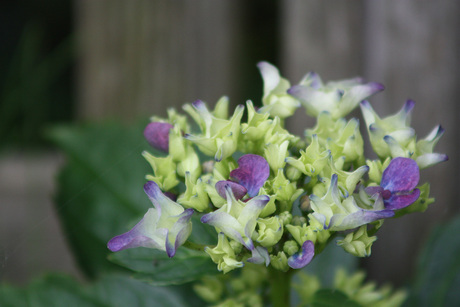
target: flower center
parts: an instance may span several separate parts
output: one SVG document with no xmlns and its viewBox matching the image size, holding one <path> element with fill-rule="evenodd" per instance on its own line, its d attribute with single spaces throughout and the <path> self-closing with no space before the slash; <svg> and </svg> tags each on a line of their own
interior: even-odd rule
<svg viewBox="0 0 460 307">
<path fill-rule="evenodd" d="M 384 190 L 382 193 L 383 200 L 384 199 L 388 199 L 390 198 L 392 193 L 390 193 L 392 192 L 388 190 Z"/>
</svg>

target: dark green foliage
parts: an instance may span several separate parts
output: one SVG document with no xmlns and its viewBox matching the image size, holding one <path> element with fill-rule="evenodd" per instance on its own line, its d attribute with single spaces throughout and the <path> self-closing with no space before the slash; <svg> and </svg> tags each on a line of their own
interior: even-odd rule
<svg viewBox="0 0 460 307">
<path fill-rule="evenodd" d="M 460 306 L 460 235 L 460 218 L 458 217 L 449 223 L 435 229 L 431 235 L 422 253 L 418 264 L 417 271 L 409 299 L 406 306 Z"/>
</svg>

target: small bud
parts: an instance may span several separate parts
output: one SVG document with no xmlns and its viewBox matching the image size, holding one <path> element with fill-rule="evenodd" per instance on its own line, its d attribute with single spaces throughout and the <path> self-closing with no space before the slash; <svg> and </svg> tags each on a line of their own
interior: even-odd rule
<svg viewBox="0 0 460 307">
<path fill-rule="evenodd" d="M 281 251 L 276 255 L 270 255 L 271 261 L 271 265 L 276 269 L 285 272 L 289 270 L 288 261 L 287 257 L 285 253 Z"/>
<path fill-rule="evenodd" d="M 145 150 L 142 154 L 152 167 L 154 175 L 146 175 L 147 180 L 153 181 L 158 184 L 161 190 L 166 191 L 170 190 L 176 186 L 180 182 L 177 178 L 176 171 L 177 168 L 176 163 L 174 163 L 171 156 L 161 157 L 156 157 L 152 155 Z"/>
<path fill-rule="evenodd" d="M 210 160 L 208 161 L 207 161 L 203 163 L 202 162 L 202 167 L 203 173 L 212 173 L 214 168 L 214 164 L 215 162 L 214 160 Z"/>
<path fill-rule="evenodd" d="M 290 212 L 286 211 L 285 211 L 279 214 L 280 221 L 281 220 L 283 224 L 283 225 L 287 225 L 291 223 L 292 219 L 292 214 Z"/>
<path fill-rule="evenodd" d="M 294 216 L 292 219 L 292 220 L 291 224 L 293 225 L 300 226 L 304 224 L 306 224 L 307 221 L 305 217 L 301 216 Z"/>
<path fill-rule="evenodd" d="M 301 171 L 291 165 L 288 165 L 286 168 L 286 176 L 289 180 L 294 181 L 296 181 L 301 177 L 302 173 Z"/>
<path fill-rule="evenodd" d="M 311 209 L 310 203 L 310 199 L 309 199 L 308 195 L 303 195 L 300 200 L 300 209 L 304 212 L 310 211 Z"/>
<path fill-rule="evenodd" d="M 257 221 L 258 227 L 258 231 L 259 237 L 258 235 L 257 241 L 261 245 L 265 247 L 270 247 L 276 244 L 281 238 L 283 234 L 283 225 L 281 221 L 278 216 L 276 216 L 266 219 L 260 219 Z"/>
<path fill-rule="evenodd" d="M 275 144 L 270 144 L 266 147 L 264 151 L 264 155 L 271 169 L 274 173 L 277 173 L 279 169 L 283 169 L 286 163 L 285 162 L 286 156 L 287 158 L 288 153 L 287 148 L 288 150 L 289 141 L 284 141 L 281 145 Z"/>
<path fill-rule="evenodd" d="M 239 254 L 242 250 L 242 244 L 234 240 L 230 240 L 230 245 L 233 250 L 235 254 Z"/>
<path fill-rule="evenodd" d="M 222 232 L 218 236 L 218 242 L 217 246 L 213 248 L 207 247 L 205 248 L 205 252 L 211 257 L 212 261 L 218 265 L 218 270 L 227 273 L 234 269 L 243 267 L 244 263 L 235 259 L 235 253 L 228 241 L 227 237 Z"/>
<path fill-rule="evenodd" d="M 349 253 L 358 257 L 363 257 L 371 255 L 371 248 L 373 243 L 377 240 L 376 236 L 369 237 L 367 233 L 367 225 L 362 225 L 357 231 L 350 233 L 342 240 L 337 240 L 337 245 L 342 246 L 343 249 Z"/>
<path fill-rule="evenodd" d="M 290 256 L 291 256 L 299 251 L 299 246 L 296 241 L 292 240 L 288 240 L 290 241 L 286 241 L 283 247 L 283 251 Z"/>
<path fill-rule="evenodd" d="M 194 181 L 189 172 L 186 172 L 185 179 L 186 191 L 178 198 L 178 202 L 186 208 L 192 208 L 200 212 L 206 211 L 209 207 L 209 199 L 208 195 L 205 190 L 206 186 L 203 182 L 201 178 Z"/>
</svg>

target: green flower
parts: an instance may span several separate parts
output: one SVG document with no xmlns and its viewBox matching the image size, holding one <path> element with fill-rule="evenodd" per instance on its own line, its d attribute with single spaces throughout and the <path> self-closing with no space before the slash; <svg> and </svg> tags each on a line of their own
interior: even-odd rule
<svg viewBox="0 0 460 307">
<path fill-rule="evenodd" d="M 323 150 L 320 145 L 318 139 L 317 135 L 313 135 L 312 140 L 310 144 L 305 151 L 300 150 L 300 158 L 296 159 L 292 157 L 287 157 L 286 162 L 304 174 L 308 176 L 315 176 L 319 174 L 326 165 L 331 154 L 331 152 L 327 150 Z"/>
<path fill-rule="evenodd" d="M 357 230 L 353 232 L 348 234 L 343 240 L 338 240 L 337 245 L 341 246 L 344 250 L 353 255 L 359 257 L 365 257 L 371 255 L 371 248 L 373 243 L 377 240 L 376 236 L 369 237 L 367 233 L 367 225 L 363 225 Z"/>
<path fill-rule="evenodd" d="M 182 205 L 186 208 L 192 208 L 200 212 L 206 211 L 209 207 L 209 198 L 206 192 L 206 186 L 204 182 L 203 182 L 201 178 L 197 179 L 193 179 L 191 174 L 187 171 L 185 174 L 185 181 L 186 189 L 185 193 L 181 194 L 178 199 L 177 202 Z"/>
<path fill-rule="evenodd" d="M 156 157 L 152 155 L 145 150 L 142 154 L 149 163 L 153 169 L 154 175 L 147 175 L 145 179 L 156 182 L 162 191 L 168 191 L 175 187 L 180 182 L 177 178 L 176 171 L 177 167 L 175 162 L 173 162 L 172 156 L 162 157 Z"/>
<path fill-rule="evenodd" d="M 224 273 L 228 273 L 230 271 L 234 269 L 243 267 L 244 263 L 236 260 L 235 252 L 228 241 L 227 237 L 223 233 L 219 233 L 218 238 L 218 242 L 217 246 L 213 248 L 205 247 L 205 252 L 211 257 L 212 261 L 218 265 L 218 270 Z"/>
<path fill-rule="evenodd" d="M 306 129 L 305 134 L 308 140 L 312 141 L 314 135 L 316 135 L 321 146 L 331 151 L 331 155 L 336 159 L 342 156 L 346 157 L 345 162 L 356 162 L 361 165 L 364 161 L 363 150 L 363 139 L 359 130 L 359 121 L 356 119 L 352 119 L 347 123 L 345 119 L 341 118 L 337 120 L 334 120 L 329 112 L 321 112 L 318 116 L 317 125 L 312 129 Z"/>
<path fill-rule="evenodd" d="M 259 62 L 257 65 L 261 73 L 264 83 L 263 107 L 260 109 L 260 113 L 268 112 L 273 117 L 277 116 L 282 119 L 293 115 L 297 108 L 300 107 L 300 102 L 296 99 L 288 94 L 287 91 L 290 87 L 290 82 L 286 79 L 281 77 L 277 68 L 267 62 Z"/>
<path fill-rule="evenodd" d="M 299 99 L 305 108 L 308 114 L 315 117 L 319 115 L 321 112 L 326 111 L 330 113 L 333 119 L 337 119 L 345 116 L 351 112 L 361 101 L 384 89 L 383 85 L 373 82 L 362 85 L 362 79 L 359 78 L 343 80 L 323 84 L 320 78 L 317 74 L 312 72 L 306 75 L 299 85 L 295 85 L 288 90 L 289 94 Z"/>
<path fill-rule="evenodd" d="M 281 221 L 277 215 L 267 219 L 257 219 L 258 231 L 258 236 L 256 240 L 259 244 L 265 247 L 270 247 L 276 244 L 281 238 L 283 234 L 283 225 Z"/>
<path fill-rule="evenodd" d="M 408 100 L 400 111 L 395 114 L 382 119 L 378 116 L 369 103 L 366 101 L 361 102 L 361 108 L 368 130 L 371 143 L 374 150 L 381 159 L 385 158 L 389 156 L 393 158 L 399 157 L 414 158 L 421 169 L 434 165 L 440 162 L 447 161 L 448 158 L 446 154 L 433 153 L 434 147 L 444 133 L 444 129 L 440 126 L 435 127 L 426 138 L 416 142 L 416 137 L 414 129 L 410 127 L 410 118 L 411 112 L 415 105 L 414 101 Z"/>
<path fill-rule="evenodd" d="M 205 103 L 199 100 L 190 105 L 185 105 L 184 110 L 194 119 L 201 129 L 201 135 L 196 135 L 186 134 L 184 137 L 195 144 L 206 155 L 213 156 L 216 161 L 220 161 L 230 156 L 236 151 L 240 132 L 240 122 L 245 108 L 241 105 L 236 108 L 234 113 L 230 120 L 224 119 L 220 117 L 226 115 L 225 108 L 228 104 L 228 99 L 222 97 L 217 104 L 216 108 L 212 114 L 206 107 Z"/>
</svg>

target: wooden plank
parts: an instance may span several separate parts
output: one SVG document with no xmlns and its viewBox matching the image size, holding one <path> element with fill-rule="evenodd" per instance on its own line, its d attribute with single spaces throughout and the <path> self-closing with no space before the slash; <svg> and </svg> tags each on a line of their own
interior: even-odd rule
<svg viewBox="0 0 460 307">
<path fill-rule="evenodd" d="M 231 1 L 139 1 L 82 0 L 76 2 L 77 31 L 79 40 L 78 103 L 78 111 L 80 119 L 90 119 L 115 118 L 129 120 L 148 114 L 165 115 L 166 108 L 201 99 L 214 103 L 220 96 L 233 90 L 233 70 L 235 66 L 235 50 L 238 37 L 235 33 L 238 29 L 235 10 L 237 6 Z"/>
</svg>

